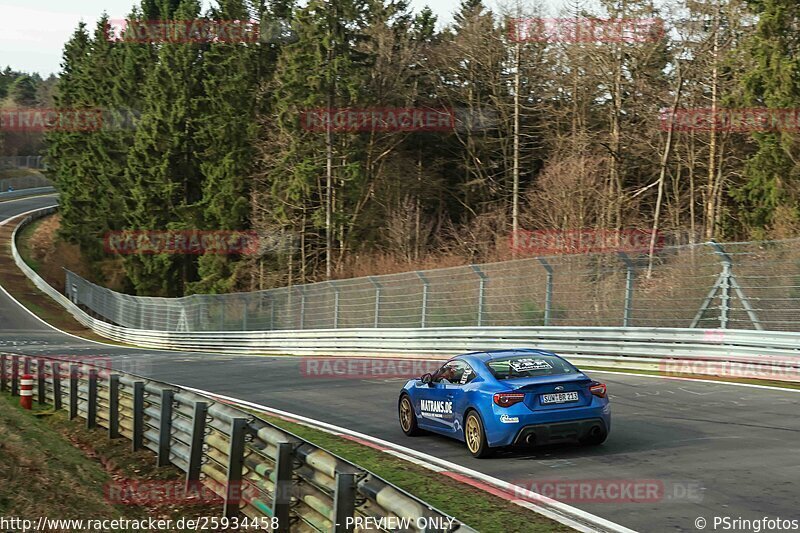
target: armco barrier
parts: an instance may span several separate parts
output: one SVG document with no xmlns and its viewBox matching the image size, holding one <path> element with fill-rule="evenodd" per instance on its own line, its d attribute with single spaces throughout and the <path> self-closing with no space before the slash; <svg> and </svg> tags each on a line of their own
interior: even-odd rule
<svg viewBox="0 0 800 533">
<path fill-rule="evenodd" d="M 658 370 L 668 361 L 705 361 L 757 366 L 778 379 L 783 375 L 797 376 L 800 365 L 800 333 L 718 329 L 602 327 L 459 327 L 437 328 L 375 328 L 308 330 L 198 332 L 172 332 L 126 328 L 93 318 L 36 274 L 22 259 L 15 245 L 11 249 L 16 264 L 36 286 L 62 305 L 79 322 L 103 337 L 116 341 L 151 348 L 250 354 L 337 355 L 392 355 L 445 357 L 468 351 L 513 347 L 534 347 L 552 350 L 579 364 L 607 367 Z M 31 221 L 53 212 L 55 207 L 40 210 L 22 220 L 15 229 L 14 234 Z"/>
<path fill-rule="evenodd" d="M 470 532 L 474 530 L 377 476 L 257 417 L 253 414 L 177 386 L 72 360 L 0 354 L 0 390 L 10 390 L 16 395 L 21 374 L 29 372 L 34 376 L 33 397 L 40 403 L 49 403 L 69 412 L 70 418 L 84 419 L 88 428 L 106 428 L 109 438 L 122 437 L 132 441 L 133 450 L 148 449 L 155 453 L 158 466 L 173 464 L 183 472 L 189 495 L 200 485 L 222 503 L 222 515 L 230 519 L 245 517 L 273 527 L 267 529 L 282 532 L 342 532 L 356 530 L 347 518 L 378 518 L 407 519 L 409 527 L 390 530 L 414 532 L 453 531 Z M 124 493 L 133 486 L 133 497 L 150 497 L 149 491 L 136 495 L 136 484 L 109 486 L 105 494 L 112 500 L 116 492 Z M 162 492 L 154 490 L 155 497 L 164 497 Z"/>
</svg>

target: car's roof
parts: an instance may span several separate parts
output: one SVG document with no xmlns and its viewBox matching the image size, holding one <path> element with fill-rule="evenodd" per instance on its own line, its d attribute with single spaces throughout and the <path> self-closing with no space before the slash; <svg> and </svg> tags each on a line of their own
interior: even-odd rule
<svg viewBox="0 0 800 533">
<path fill-rule="evenodd" d="M 520 355 L 529 355 L 533 354 L 538 355 L 542 355 L 557 356 L 553 352 L 542 350 L 526 348 L 520 348 L 518 349 L 504 349 L 473 352 L 457 356 L 457 358 L 473 358 L 483 362 L 492 360 Z"/>
</svg>

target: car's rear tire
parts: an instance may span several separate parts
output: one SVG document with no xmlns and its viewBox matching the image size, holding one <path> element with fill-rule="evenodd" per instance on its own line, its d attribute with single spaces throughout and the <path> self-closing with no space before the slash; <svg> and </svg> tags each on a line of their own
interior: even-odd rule
<svg viewBox="0 0 800 533">
<path fill-rule="evenodd" d="M 406 394 L 403 394 L 400 399 L 398 407 L 400 424 L 403 431 L 407 436 L 417 436 L 423 434 L 423 430 L 418 427 L 416 417 L 410 397 Z"/>
<path fill-rule="evenodd" d="M 485 458 L 491 456 L 494 450 L 490 448 L 487 441 L 483 423 L 477 411 L 472 410 L 467 413 L 464 425 L 464 435 L 466 444 L 468 449 L 473 456 L 477 458 Z"/>
</svg>

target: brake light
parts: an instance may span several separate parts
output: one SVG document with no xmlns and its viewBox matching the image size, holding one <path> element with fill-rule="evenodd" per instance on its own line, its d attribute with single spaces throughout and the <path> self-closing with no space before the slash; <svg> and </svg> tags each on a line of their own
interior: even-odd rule
<svg viewBox="0 0 800 533">
<path fill-rule="evenodd" d="M 493 399 L 495 404 L 501 407 L 509 407 L 524 400 L 526 394 L 520 393 L 495 393 Z"/>
<path fill-rule="evenodd" d="M 594 395 L 601 398 L 605 398 L 607 394 L 607 388 L 605 384 L 597 382 L 593 382 L 590 386 L 590 392 Z"/>
</svg>

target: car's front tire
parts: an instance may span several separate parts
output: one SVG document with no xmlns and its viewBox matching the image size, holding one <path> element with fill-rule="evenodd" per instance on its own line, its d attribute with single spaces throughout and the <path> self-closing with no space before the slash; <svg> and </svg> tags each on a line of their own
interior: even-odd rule
<svg viewBox="0 0 800 533">
<path fill-rule="evenodd" d="M 468 449 L 473 456 L 477 458 L 485 458 L 491 456 L 494 450 L 489 447 L 486 437 L 484 426 L 480 417 L 476 411 L 470 410 L 466 417 L 464 425 L 464 435 L 466 444 Z"/>
<path fill-rule="evenodd" d="M 418 427 L 416 417 L 410 397 L 406 394 L 403 394 L 400 399 L 398 407 L 400 424 L 403 431 L 407 436 L 417 436 L 423 434 L 423 430 Z"/>
</svg>

